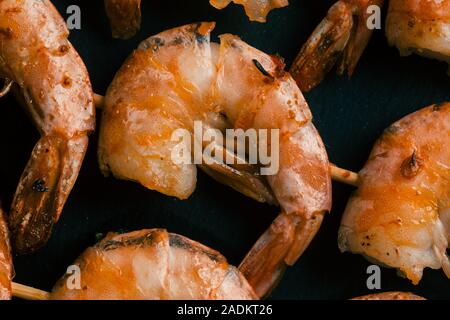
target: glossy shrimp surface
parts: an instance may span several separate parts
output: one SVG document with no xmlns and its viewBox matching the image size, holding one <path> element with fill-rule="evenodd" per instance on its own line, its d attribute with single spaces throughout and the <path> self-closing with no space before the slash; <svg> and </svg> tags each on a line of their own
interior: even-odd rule
<svg viewBox="0 0 450 320">
<path fill-rule="evenodd" d="M 9 232 L 7 224 L 5 218 L 6 218 L 1 208 L 0 209 L 0 300 L 7 300 L 11 299 L 11 292 L 12 270 L 12 262 L 11 249 L 9 241 Z"/>
<path fill-rule="evenodd" d="M 132 37 L 139 31 L 141 23 L 141 0 L 104 0 L 106 12 L 110 22 L 113 36 L 115 38 L 127 39 Z"/>
<path fill-rule="evenodd" d="M 355 298 L 351 299 L 354 300 L 427 300 L 422 297 L 416 295 L 412 293 L 406 292 L 383 292 L 385 293 L 373 294 L 372 294 Z"/>
<path fill-rule="evenodd" d="M 179 235 L 169 233 L 161 229 L 135 231 L 127 234 L 108 234 L 106 238 L 93 247 L 87 249 L 74 263 L 81 269 L 81 289 L 70 289 L 67 285 L 67 276 L 63 277 L 54 287 L 51 298 L 58 300 L 165 300 L 248 300 L 257 298 L 253 290 L 236 268 L 228 264 L 225 258 L 218 252 L 196 242 Z"/>
<path fill-rule="evenodd" d="M 303 92 L 309 91 L 321 82 L 329 71 L 337 64 L 337 70 L 340 75 L 347 71 L 348 75 L 352 75 L 359 60 L 371 37 L 373 30 L 368 27 L 368 19 L 373 12 L 370 7 L 376 5 L 379 9 L 383 6 L 384 0 L 339 0 L 331 7 L 326 16 L 318 26 L 303 47 L 291 67 L 290 72 Z"/>
<path fill-rule="evenodd" d="M 386 34 L 390 45 L 395 45 L 400 51 L 401 55 L 407 55 L 413 52 L 424 56 L 438 59 L 446 62 L 450 65 L 450 0 L 390 0 L 389 9 L 386 26 Z"/>
<path fill-rule="evenodd" d="M 170 140 L 174 130 L 181 128 L 192 131 L 194 120 L 200 120 L 211 128 L 268 129 L 280 129 L 279 171 L 273 175 L 252 180 L 252 175 L 241 168 L 233 168 L 222 164 L 201 166 L 208 174 L 245 194 L 259 195 L 268 202 L 270 197 L 267 193 L 272 193 L 283 212 L 258 242 L 241 265 L 241 269 L 260 296 L 266 294 L 279 277 L 286 264 L 292 265 L 308 245 L 320 226 L 324 213 L 331 209 L 331 184 L 328 159 L 323 143 L 311 120 L 311 112 L 295 82 L 283 69 L 279 59 L 265 54 L 231 35 L 222 35 L 220 45 L 210 42 L 209 37 L 214 24 L 202 23 L 175 28 L 145 40 L 123 65 L 107 92 L 100 133 L 99 150 L 99 163 L 105 175 L 111 172 L 119 178 L 137 181 L 148 188 L 183 199 L 192 194 L 196 184 L 196 166 L 192 164 L 175 164 L 171 157 L 172 151 L 179 142 Z M 269 192 L 262 192 L 264 181 L 268 186 Z M 235 184 L 247 181 L 246 188 Z"/>
<path fill-rule="evenodd" d="M 210 0 L 211 5 L 218 9 L 222 9 L 228 6 L 232 2 L 243 5 L 246 13 L 250 20 L 260 22 L 266 22 L 267 15 L 269 14 L 271 10 L 288 6 L 289 4 L 288 0 Z"/>
<path fill-rule="evenodd" d="M 362 184 L 349 201 L 343 217 L 339 235 L 339 245 L 342 251 L 348 251 L 361 254 L 384 265 L 396 268 L 416 285 L 420 281 L 424 268 L 443 269 L 446 275 L 450 278 L 450 267 L 449 258 L 446 254 L 450 235 L 450 103 L 442 103 L 421 110 L 407 116 L 387 129 L 375 146 L 366 165 L 360 173 Z"/>
<path fill-rule="evenodd" d="M 10 213 L 10 226 L 13 238 L 13 244 L 18 252 L 30 252 L 44 245 L 49 238 L 53 224 L 57 222 L 63 207 L 77 177 L 88 143 L 88 133 L 94 130 L 95 123 L 94 116 L 93 93 L 86 69 L 78 54 L 68 40 L 68 31 L 64 21 L 49 0 L 2 0 L 0 4 L 0 77 L 6 79 L 8 83 L 14 82 L 15 91 L 41 134 L 41 138 L 35 147 L 19 183 Z"/>
</svg>

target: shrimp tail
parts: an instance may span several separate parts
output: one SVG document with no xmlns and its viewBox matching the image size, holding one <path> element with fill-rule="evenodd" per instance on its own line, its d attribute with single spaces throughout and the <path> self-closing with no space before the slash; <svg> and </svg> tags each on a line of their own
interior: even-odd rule
<svg viewBox="0 0 450 320">
<path fill-rule="evenodd" d="M 309 91 L 319 84 L 325 77 L 328 72 L 336 65 L 338 74 L 342 75 L 346 70 L 349 77 L 351 77 L 361 56 L 365 49 L 372 35 L 372 30 L 367 26 L 368 12 L 367 8 L 371 4 L 382 6 L 384 0 L 364 1 L 352 1 L 340 0 L 331 7 L 327 15 L 314 31 L 303 47 L 291 66 L 290 73 L 296 81 L 303 92 Z"/>
<path fill-rule="evenodd" d="M 42 137 L 34 148 L 30 159 L 22 175 L 12 204 L 9 222 L 12 234 L 13 244 L 18 253 L 28 253 L 40 248 L 48 241 L 53 226 L 58 220 L 63 207 L 76 180 L 88 143 L 86 134 L 69 139 L 56 134 Z"/>
<path fill-rule="evenodd" d="M 7 78 L 5 78 L 3 79 L 4 83 L 3 88 L 0 89 L 0 98 L 1 98 L 8 94 L 11 89 L 14 82 L 11 80 Z"/>
<path fill-rule="evenodd" d="M 307 219 L 300 218 L 295 214 L 287 214 L 282 212 L 274 221 L 270 227 L 258 240 L 239 266 L 239 269 L 254 289 L 257 295 L 261 298 L 266 297 L 279 282 L 287 266 L 293 266 L 310 243 L 319 229 L 323 220 L 324 214 L 317 214 Z"/>
</svg>

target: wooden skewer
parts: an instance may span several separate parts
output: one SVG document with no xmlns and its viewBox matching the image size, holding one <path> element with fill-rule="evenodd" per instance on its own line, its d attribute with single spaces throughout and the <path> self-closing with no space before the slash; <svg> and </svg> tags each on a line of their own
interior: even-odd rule
<svg viewBox="0 0 450 320">
<path fill-rule="evenodd" d="M 94 93 L 94 99 L 95 107 L 99 109 L 102 109 L 104 104 L 104 96 Z"/>
<path fill-rule="evenodd" d="M 330 164 L 330 168 L 331 174 L 333 180 L 353 186 L 358 187 L 360 184 L 360 177 L 357 173 L 344 169 L 338 167 L 333 164 Z"/>
<path fill-rule="evenodd" d="M 354 172 L 344 169 L 338 167 L 333 164 L 330 164 L 330 170 L 333 180 L 353 186 L 359 186 L 360 180 L 360 178 L 358 174 Z M 94 100 L 96 108 L 101 109 L 103 108 L 104 102 L 104 96 L 97 94 L 94 93 Z"/>
<path fill-rule="evenodd" d="M 16 283 L 12 282 L 12 290 L 13 296 L 19 298 L 29 300 L 49 300 L 50 298 L 50 293 L 45 291 L 44 291 L 31 287 Z"/>
</svg>

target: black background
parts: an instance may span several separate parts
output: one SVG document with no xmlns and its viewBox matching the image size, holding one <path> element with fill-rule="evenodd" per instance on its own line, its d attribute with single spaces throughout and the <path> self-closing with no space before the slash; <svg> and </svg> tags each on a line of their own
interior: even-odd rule
<svg viewBox="0 0 450 320">
<path fill-rule="evenodd" d="M 137 184 L 103 177 L 99 171 L 96 159 L 97 136 L 94 134 L 78 180 L 47 246 L 34 255 L 15 257 L 16 282 L 48 290 L 82 251 L 96 241 L 96 235 L 110 231 L 121 231 L 160 227 L 190 237 L 223 253 L 236 266 L 248 250 L 277 214 L 276 208 L 256 203 L 226 187 L 218 184 L 200 172 L 196 191 L 188 201 L 181 201 L 147 190 Z M 321 85 L 306 96 L 314 115 L 316 124 L 326 144 L 331 161 L 342 167 L 358 171 L 363 165 L 374 142 L 385 127 L 405 115 L 430 104 L 450 100 L 450 83 L 445 64 L 413 56 L 405 58 L 399 57 L 397 50 L 388 46 L 383 31 L 377 31 L 351 80 L 331 74 Z M 219 11 L 210 6 L 207 0 L 143 0 L 143 27 L 136 37 L 127 41 L 112 39 L 102 0 L 89 1 L 59 0 L 54 3 L 65 18 L 66 8 L 72 4 L 80 5 L 82 12 L 82 29 L 72 31 L 71 40 L 88 67 L 95 92 L 104 94 L 115 73 L 127 56 L 143 39 L 166 29 L 192 22 L 205 20 L 218 22 L 214 37 L 223 33 L 234 33 L 252 45 L 268 53 L 278 53 L 285 58 L 288 65 L 334 1 L 291 0 L 290 7 L 272 12 L 266 24 L 249 22 L 241 6 L 234 5 Z M 366 286 L 366 269 L 369 263 L 360 256 L 340 253 L 336 241 L 340 218 L 352 188 L 334 183 L 334 210 L 326 219 L 321 230 L 309 248 L 296 265 L 287 271 L 282 281 L 272 294 L 272 299 L 344 299 L 370 293 Z M 5 209 L 9 208 L 18 180 L 38 135 L 23 111 L 11 96 L 0 100 L 0 144 L 2 152 L 0 159 L 0 193 Z M 413 291 L 428 298 L 450 298 L 450 288 L 442 270 L 426 270 L 420 286 L 414 286 L 406 280 L 396 276 L 395 270 L 382 269 L 382 291 L 401 290 Z"/>
</svg>

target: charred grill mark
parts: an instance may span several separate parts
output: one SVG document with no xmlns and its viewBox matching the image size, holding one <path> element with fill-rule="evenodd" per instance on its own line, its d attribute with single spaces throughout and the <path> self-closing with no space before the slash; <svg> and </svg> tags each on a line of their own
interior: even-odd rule
<svg viewBox="0 0 450 320">
<path fill-rule="evenodd" d="M 417 151 L 415 149 L 413 153 L 410 157 L 409 157 L 403 161 L 402 165 L 400 170 L 403 177 L 407 179 L 411 179 L 415 177 L 420 172 L 423 167 L 424 164 L 422 159 L 417 155 Z"/>
<path fill-rule="evenodd" d="M 152 37 L 148 39 L 144 41 L 143 41 L 139 47 L 140 49 L 145 50 L 151 49 L 153 52 L 157 52 L 159 49 L 165 45 L 165 41 L 162 39 L 158 37 Z"/>
<path fill-rule="evenodd" d="M 202 25 L 203 25 L 202 23 L 198 23 L 192 26 L 191 32 L 193 32 L 195 36 L 196 41 L 200 44 L 207 43 L 209 42 L 209 36 L 208 38 L 209 33 L 205 33 L 201 31 Z"/>
<path fill-rule="evenodd" d="M 433 105 L 432 110 L 434 112 L 440 111 L 447 103 L 443 102 L 441 103 L 440 103 Z"/>
<path fill-rule="evenodd" d="M 262 65 L 257 59 L 253 59 L 252 61 L 256 68 L 266 77 L 271 81 L 273 81 L 275 79 Z"/>
<path fill-rule="evenodd" d="M 219 254 L 212 251 L 205 250 L 204 248 L 196 246 L 194 246 L 189 242 L 185 241 L 184 238 L 178 235 L 174 234 L 169 234 L 169 242 L 170 246 L 195 252 L 199 252 L 208 256 L 212 261 L 217 262 L 225 262 L 225 260 L 223 256 Z"/>
<path fill-rule="evenodd" d="M 398 124 L 392 124 L 392 125 L 385 129 L 383 133 L 383 135 L 390 134 L 394 134 L 398 132 L 400 128 L 399 128 Z"/>
<path fill-rule="evenodd" d="M 40 193 L 48 192 L 50 190 L 46 187 L 45 182 L 43 179 L 38 179 L 36 180 L 35 180 L 32 186 L 32 189 L 37 192 Z"/>
<path fill-rule="evenodd" d="M 321 55 L 325 53 L 331 46 L 333 44 L 333 40 L 335 36 L 332 31 L 324 35 L 323 39 L 318 46 L 317 50 L 319 55 Z"/>
<path fill-rule="evenodd" d="M 120 248 L 132 246 L 151 246 L 154 242 L 155 238 L 155 233 L 161 231 L 152 231 L 147 234 L 143 236 L 132 238 L 124 238 L 120 240 L 108 240 L 98 244 L 96 247 L 103 251 L 109 251 L 114 250 Z"/>
<path fill-rule="evenodd" d="M 174 39 L 173 44 L 174 45 L 180 45 L 184 43 L 184 41 L 182 37 L 180 36 L 178 36 Z"/>
<path fill-rule="evenodd" d="M 13 32 L 12 28 L 8 27 L 4 28 L 0 28 L 0 36 L 2 36 L 8 39 L 12 39 L 13 37 Z"/>
</svg>

